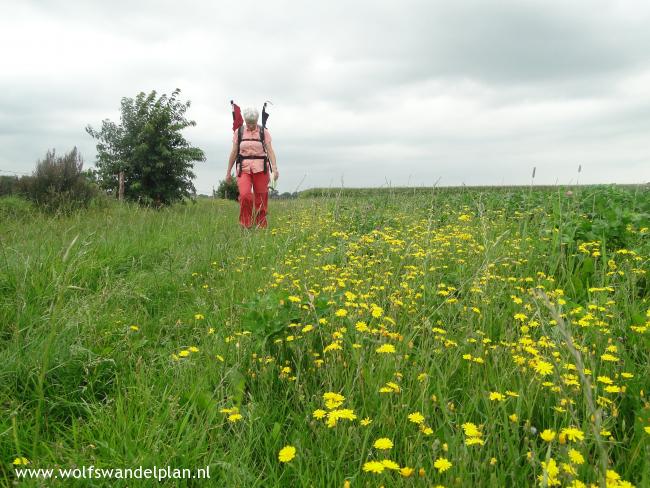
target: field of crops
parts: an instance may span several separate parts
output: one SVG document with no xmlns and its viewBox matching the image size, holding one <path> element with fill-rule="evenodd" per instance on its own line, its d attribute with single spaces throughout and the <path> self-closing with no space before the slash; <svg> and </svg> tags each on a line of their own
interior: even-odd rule
<svg viewBox="0 0 650 488">
<path fill-rule="evenodd" d="M 0 485 L 12 485 L 18 468 L 133 467 L 209 468 L 210 479 L 120 480 L 23 480 L 23 486 L 234 486 L 399 487 L 650 486 L 650 188 L 628 187 L 525 188 L 344 194 L 270 202 L 269 229 L 250 232 L 238 229 L 236 202 L 205 200 L 158 211 L 114 204 L 58 218 L 0 207 Z"/>
</svg>

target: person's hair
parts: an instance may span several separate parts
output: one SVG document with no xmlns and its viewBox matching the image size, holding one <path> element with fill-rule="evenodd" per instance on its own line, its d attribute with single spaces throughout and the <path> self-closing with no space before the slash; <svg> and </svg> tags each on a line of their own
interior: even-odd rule
<svg viewBox="0 0 650 488">
<path fill-rule="evenodd" d="M 259 113 L 257 109 L 249 107 L 249 108 L 244 109 L 243 114 L 244 120 L 248 123 L 255 123 L 258 121 L 259 117 Z"/>
</svg>

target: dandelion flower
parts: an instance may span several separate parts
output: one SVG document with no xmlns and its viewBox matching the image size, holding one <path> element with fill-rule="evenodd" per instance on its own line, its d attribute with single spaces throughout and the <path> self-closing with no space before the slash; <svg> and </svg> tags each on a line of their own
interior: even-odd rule
<svg viewBox="0 0 650 488">
<path fill-rule="evenodd" d="M 422 424 L 424 420 L 424 416 L 418 411 L 417 411 L 408 415 L 408 420 L 416 424 Z"/>
<path fill-rule="evenodd" d="M 439 471 L 437 472 L 442 473 L 452 467 L 452 463 L 448 460 L 445 458 L 439 458 L 434 462 L 434 467 Z"/>
<path fill-rule="evenodd" d="M 392 344 L 384 344 L 375 350 L 378 353 L 395 353 L 396 349 L 395 348 Z"/>
<path fill-rule="evenodd" d="M 363 471 L 368 472 L 378 473 L 382 473 L 384 471 L 385 467 L 383 463 L 379 461 L 369 461 L 371 462 L 366 462 L 363 467 Z"/>
<path fill-rule="evenodd" d="M 574 449 L 570 449 L 568 453 L 570 459 L 572 463 L 579 465 L 583 464 L 585 460 L 584 459 L 584 458 L 580 452 Z"/>
<path fill-rule="evenodd" d="M 234 423 L 242 419 L 242 415 L 238 413 L 235 413 L 228 416 L 228 421 Z"/>
<path fill-rule="evenodd" d="M 278 458 L 280 462 L 287 463 L 291 461 L 291 460 L 295 458 L 296 450 L 296 448 L 290 445 L 288 445 L 284 447 L 279 451 Z"/>
<path fill-rule="evenodd" d="M 556 433 L 550 429 L 545 429 L 540 435 L 541 438 L 546 442 L 552 442 L 556 436 Z"/>
<path fill-rule="evenodd" d="M 539 374 L 542 376 L 546 376 L 552 373 L 553 371 L 553 367 L 551 363 L 544 361 L 537 361 L 534 366 L 534 370 Z"/>
<path fill-rule="evenodd" d="M 584 440 L 584 433 L 579 429 L 575 427 L 570 427 L 568 428 L 562 429 L 561 434 L 564 434 L 569 441 L 573 442 L 580 441 Z"/>
<path fill-rule="evenodd" d="M 393 470 L 400 470 L 400 466 L 395 462 L 391 460 L 387 459 L 385 459 L 381 461 L 385 468 Z"/>
<path fill-rule="evenodd" d="M 379 438 L 374 442 L 374 446 L 376 449 L 383 450 L 387 450 L 392 449 L 393 445 L 392 441 L 388 438 Z"/>
<path fill-rule="evenodd" d="M 505 400 L 505 396 L 502 394 L 498 392 L 491 392 L 489 396 L 489 399 L 492 401 L 498 401 L 500 402 Z"/>
<path fill-rule="evenodd" d="M 321 419 L 325 417 L 327 414 L 326 410 L 318 409 L 313 412 L 313 417 L 317 419 Z"/>
</svg>

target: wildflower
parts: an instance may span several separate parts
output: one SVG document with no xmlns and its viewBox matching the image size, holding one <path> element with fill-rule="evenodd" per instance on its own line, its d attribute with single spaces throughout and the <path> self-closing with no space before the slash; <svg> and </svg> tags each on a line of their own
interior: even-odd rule
<svg viewBox="0 0 650 488">
<path fill-rule="evenodd" d="M 193 352 L 197 352 L 200 350 L 197 348 L 198 347 L 192 346 L 188 348 L 189 350 L 189 351 Z"/>
<path fill-rule="evenodd" d="M 338 309 L 335 313 L 336 316 L 339 317 L 343 317 L 347 316 L 348 313 L 346 309 Z"/>
<path fill-rule="evenodd" d="M 542 376 L 546 376 L 552 373 L 553 372 L 553 368 L 552 364 L 542 360 L 536 362 L 534 366 L 533 366 L 535 371 Z"/>
<path fill-rule="evenodd" d="M 438 458 L 434 463 L 434 467 L 439 471 L 437 472 L 442 473 L 452 467 L 452 463 L 445 458 Z"/>
<path fill-rule="evenodd" d="M 505 400 L 505 396 L 502 394 L 498 392 L 491 392 L 489 396 L 489 399 L 492 401 L 503 401 Z"/>
<path fill-rule="evenodd" d="M 424 416 L 418 411 L 408 415 L 408 420 L 416 424 L 422 424 L 424 420 Z"/>
<path fill-rule="evenodd" d="M 290 302 L 294 303 L 298 303 L 302 300 L 298 297 L 296 296 L 289 296 L 288 299 Z"/>
<path fill-rule="evenodd" d="M 462 427 L 466 436 L 469 437 L 480 437 L 483 435 L 482 434 L 475 424 L 471 423 L 463 423 Z"/>
<path fill-rule="evenodd" d="M 388 459 L 385 459 L 381 461 L 385 468 L 393 470 L 400 470 L 400 468 L 398 464 L 393 461 Z"/>
<path fill-rule="evenodd" d="M 584 440 L 584 433 L 579 429 L 575 427 L 570 427 L 568 428 L 562 429 L 561 433 L 565 435 L 569 441 L 573 442 L 580 441 Z"/>
<path fill-rule="evenodd" d="M 234 423 L 242 419 L 242 415 L 238 413 L 235 413 L 228 416 L 228 421 Z"/>
<path fill-rule="evenodd" d="M 396 349 L 395 348 L 392 344 L 384 344 L 375 350 L 378 353 L 395 353 Z"/>
<path fill-rule="evenodd" d="M 18 457 L 14 459 L 13 464 L 14 465 L 18 466 L 19 465 L 26 465 L 30 463 L 30 462 L 27 458 L 23 457 Z"/>
<path fill-rule="evenodd" d="M 374 442 L 374 446 L 376 449 L 383 450 L 387 450 L 392 449 L 393 445 L 392 441 L 388 438 L 379 438 Z"/>
<path fill-rule="evenodd" d="M 583 464 L 584 462 L 584 458 L 580 452 L 574 449 L 570 449 L 568 453 L 570 459 L 572 463 L 579 465 Z"/>
<path fill-rule="evenodd" d="M 194 315 L 194 319 L 197 320 L 204 320 L 204 318 L 205 318 L 203 314 L 198 313 Z"/>
<path fill-rule="evenodd" d="M 410 477 L 413 475 L 414 471 L 414 469 L 409 467 L 404 467 L 400 469 L 400 472 L 401 476 L 406 477 Z"/>
<path fill-rule="evenodd" d="M 433 429 L 430 427 L 424 425 L 424 424 L 420 424 L 420 429 L 423 434 L 428 436 L 433 434 Z"/>
<path fill-rule="evenodd" d="M 181 357 L 185 357 L 189 356 L 190 352 L 187 350 L 183 350 L 179 352 L 179 356 Z"/>
<path fill-rule="evenodd" d="M 136 325 L 131 325 L 130 328 L 130 330 L 134 331 L 138 331 L 139 329 L 140 328 Z"/>
<path fill-rule="evenodd" d="M 280 450 L 278 456 L 279 461 L 285 463 L 289 462 L 293 459 L 295 458 L 296 448 L 290 445 L 287 445 Z"/>
<path fill-rule="evenodd" d="M 549 429 L 545 429 L 540 435 L 540 436 L 543 440 L 547 442 L 551 442 L 555 439 L 556 435 L 557 434 L 553 431 Z"/>
<path fill-rule="evenodd" d="M 327 414 L 326 410 L 318 409 L 313 412 L 313 417 L 320 420 L 320 419 L 324 418 Z"/>
<path fill-rule="evenodd" d="M 514 423 L 516 423 L 518 421 L 518 417 L 516 413 L 515 415 L 513 412 L 513 414 L 509 416 L 510 421 Z"/>
<path fill-rule="evenodd" d="M 370 461 L 365 463 L 363 467 L 363 471 L 368 472 L 381 473 L 384 471 L 385 467 L 383 463 L 379 461 Z"/>
<path fill-rule="evenodd" d="M 367 426 L 371 424 L 372 422 L 372 418 L 371 420 L 368 416 L 360 421 L 360 424 L 363 426 Z"/>
<path fill-rule="evenodd" d="M 494 466 L 497 462 L 497 458 L 493 457 L 490 460 L 490 465 Z"/>
<path fill-rule="evenodd" d="M 328 392 L 323 394 L 323 398 L 325 401 L 327 408 L 331 410 L 336 408 L 341 405 L 345 399 L 343 395 L 333 392 Z"/>
</svg>

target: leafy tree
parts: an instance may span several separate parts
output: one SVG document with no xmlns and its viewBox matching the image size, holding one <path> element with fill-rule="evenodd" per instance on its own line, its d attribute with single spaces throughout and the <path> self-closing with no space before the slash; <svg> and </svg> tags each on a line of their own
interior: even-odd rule
<svg viewBox="0 0 650 488">
<path fill-rule="evenodd" d="M 201 149 L 191 146 L 181 133 L 184 128 L 197 125 L 195 121 L 186 120 L 185 113 L 191 103 L 178 100 L 180 89 L 176 89 L 170 97 L 164 94 L 158 98 L 155 90 L 147 95 L 142 91 L 135 99 L 124 97 L 121 102 L 121 119 L 119 125 L 107 119 L 102 122 L 102 129 L 98 131 L 89 126 L 85 129 L 97 141 L 97 177 L 100 185 L 117 193 L 119 172 L 124 172 L 124 193 L 125 198 L 146 204 L 167 205 L 197 193 L 191 180 L 196 176 L 193 172 L 194 161 L 205 161 L 205 155 Z"/>
</svg>

